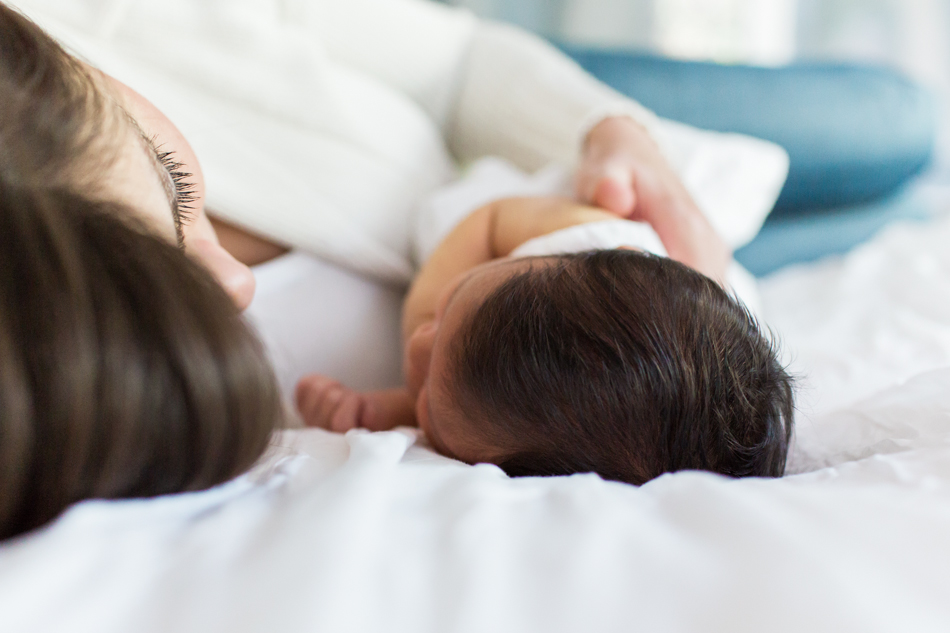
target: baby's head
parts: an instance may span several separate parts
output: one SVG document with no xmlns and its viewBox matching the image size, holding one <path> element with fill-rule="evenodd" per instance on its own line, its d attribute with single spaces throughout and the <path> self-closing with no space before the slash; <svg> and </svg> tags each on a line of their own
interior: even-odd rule
<svg viewBox="0 0 950 633">
<path fill-rule="evenodd" d="M 514 476 L 595 472 L 608 479 L 640 484 L 664 473 L 690 469 L 711 471 L 731 476 L 781 476 L 784 470 L 793 412 L 791 380 L 751 315 L 712 280 L 672 260 L 632 251 L 617 250 L 502 261 L 476 269 L 443 299 L 436 321 L 413 336 L 408 347 L 408 366 L 417 368 L 417 417 L 430 440 L 439 451 L 469 462 L 493 462 Z"/>
</svg>

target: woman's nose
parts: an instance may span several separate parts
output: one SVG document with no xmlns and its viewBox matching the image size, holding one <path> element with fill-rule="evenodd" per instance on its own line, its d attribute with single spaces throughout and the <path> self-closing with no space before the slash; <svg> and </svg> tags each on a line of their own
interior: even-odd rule
<svg viewBox="0 0 950 633">
<path fill-rule="evenodd" d="M 222 247 L 211 239 L 197 239 L 188 242 L 186 252 L 197 260 L 208 269 L 232 299 L 239 310 L 244 311 L 250 304 L 254 296 L 256 281 L 249 267 L 239 262 Z"/>
</svg>

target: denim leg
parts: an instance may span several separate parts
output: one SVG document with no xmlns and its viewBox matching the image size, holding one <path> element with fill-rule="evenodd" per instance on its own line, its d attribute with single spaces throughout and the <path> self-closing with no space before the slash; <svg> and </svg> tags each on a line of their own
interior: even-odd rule
<svg viewBox="0 0 950 633">
<path fill-rule="evenodd" d="M 888 196 L 929 164 L 933 151 L 936 123 L 931 96 L 898 73 L 884 68 L 849 64 L 811 63 L 772 68 L 679 61 L 637 53 L 565 47 L 566 51 L 595 76 L 664 117 L 712 130 L 744 133 L 776 142 L 788 150 L 791 160 L 789 178 L 776 206 L 776 216 L 793 215 L 799 212 L 858 205 Z"/>
</svg>

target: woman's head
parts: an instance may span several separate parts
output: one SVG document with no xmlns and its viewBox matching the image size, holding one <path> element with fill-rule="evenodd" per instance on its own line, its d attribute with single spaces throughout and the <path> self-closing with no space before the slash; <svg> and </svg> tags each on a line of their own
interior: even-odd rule
<svg viewBox="0 0 950 633">
<path fill-rule="evenodd" d="M 0 123 L 0 133 L 5 144 L 3 167 L 9 178 L 21 183 L 69 189 L 90 199 L 119 204 L 158 235 L 177 244 L 212 273 L 242 310 L 250 303 L 254 289 L 253 274 L 221 248 L 204 210 L 204 180 L 196 155 L 176 127 L 148 101 L 117 80 L 103 74 L 67 54 L 61 47 L 27 19 L 0 3 L 0 71 L 5 91 Z"/>
<path fill-rule="evenodd" d="M 249 468 L 265 450 L 271 433 L 280 421 L 280 402 L 274 378 L 258 342 L 241 319 L 238 308 L 206 269 L 187 257 L 178 244 L 174 195 L 147 150 L 145 123 L 129 117 L 127 102 L 118 101 L 105 79 L 70 57 L 32 24 L 0 3 L 0 539 L 21 533 L 48 522 L 69 504 L 82 499 L 145 496 L 205 488 L 224 481 Z"/>
<path fill-rule="evenodd" d="M 671 260 L 632 251 L 601 251 L 571 255 L 510 261 L 473 271 L 444 301 L 427 350 L 428 371 L 420 390 L 418 417 L 439 449 L 467 461 L 492 461 L 512 475 L 555 475 L 594 471 L 608 478 L 639 484 L 666 472 L 688 469 L 708 470 L 734 476 L 780 476 L 783 472 L 792 423 L 792 385 L 769 340 L 762 335 L 752 317 L 709 278 Z"/>
</svg>

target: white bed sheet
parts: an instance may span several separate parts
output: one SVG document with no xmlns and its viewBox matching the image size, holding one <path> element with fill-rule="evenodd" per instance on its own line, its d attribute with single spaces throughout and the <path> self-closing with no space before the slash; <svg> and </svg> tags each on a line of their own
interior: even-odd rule
<svg viewBox="0 0 950 633">
<path fill-rule="evenodd" d="M 47 529 L 0 546 L 0 631 L 91 631 L 433 631 L 949 631 L 950 623 L 950 255 L 950 219 L 926 225 L 894 227 L 847 257 L 785 271 L 761 284 L 765 313 L 784 341 L 794 370 L 803 375 L 798 435 L 789 478 L 733 481 L 707 474 L 684 473 L 663 477 L 638 489 L 585 475 L 566 478 L 510 480 L 493 466 L 468 467 L 430 452 L 408 431 L 338 436 L 320 431 L 285 432 L 267 463 L 248 476 L 212 491 L 153 500 L 80 503 Z"/>
</svg>

